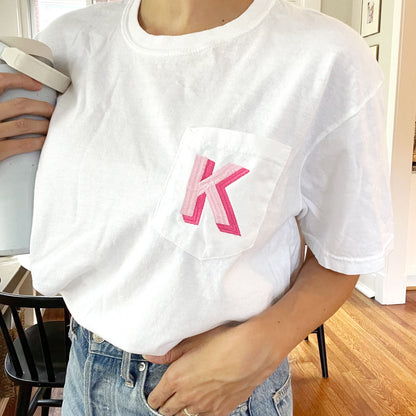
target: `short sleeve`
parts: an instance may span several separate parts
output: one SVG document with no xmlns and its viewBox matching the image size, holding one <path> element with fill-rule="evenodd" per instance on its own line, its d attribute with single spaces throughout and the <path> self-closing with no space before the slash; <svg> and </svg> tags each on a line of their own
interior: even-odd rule
<svg viewBox="0 0 416 416">
<path fill-rule="evenodd" d="M 392 247 L 393 235 L 393 225 L 385 133 L 384 88 L 381 84 L 355 111 L 323 137 L 307 152 L 302 169 L 300 185 L 303 203 L 303 208 L 298 218 L 305 241 L 321 265 L 326 268 L 345 274 L 365 274 L 381 270 L 384 266 L 385 256 Z"/>
</svg>

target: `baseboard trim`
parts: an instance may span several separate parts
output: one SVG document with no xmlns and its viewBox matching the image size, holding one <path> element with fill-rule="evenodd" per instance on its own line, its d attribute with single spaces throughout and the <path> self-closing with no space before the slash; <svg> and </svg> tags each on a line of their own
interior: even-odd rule
<svg viewBox="0 0 416 416">
<path fill-rule="evenodd" d="M 416 290 L 416 275 L 409 275 L 407 279 L 407 290 Z"/>
<path fill-rule="evenodd" d="M 367 297 L 370 298 L 374 298 L 375 296 L 375 290 L 367 286 L 367 285 L 360 281 L 358 281 L 355 287 L 358 290 L 362 293 Z"/>
</svg>

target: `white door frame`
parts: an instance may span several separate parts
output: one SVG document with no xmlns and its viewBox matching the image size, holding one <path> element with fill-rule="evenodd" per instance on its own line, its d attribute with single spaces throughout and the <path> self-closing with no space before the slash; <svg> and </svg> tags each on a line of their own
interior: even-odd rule
<svg viewBox="0 0 416 416">
<path fill-rule="evenodd" d="M 321 11 L 321 0 L 301 0 L 302 6 L 320 11 Z"/>
<path fill-rule="evenodd" d="M 392 139 L 391 147 L 392 151 L 391 162 L 391 185 L 395 227 L 395 236 L 394 249 L 388 259 L 384 277 L 375 279 L 375 299 L 382 304 L 396 304 L 405 303 L 407 282 L 407 253 L 409 226 L 411 189 L 411 165 L 416 107 L 416 50 L 413 45 L 416 38 L 416 0 L 395 0 L 395 9 L 391 74 L 388 110 L 388 136 Z"/>
</svg>

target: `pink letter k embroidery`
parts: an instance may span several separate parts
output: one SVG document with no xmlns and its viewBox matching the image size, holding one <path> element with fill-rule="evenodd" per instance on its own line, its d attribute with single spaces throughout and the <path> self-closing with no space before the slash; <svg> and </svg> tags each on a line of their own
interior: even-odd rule
<svg viewBox="0 0 416 416">
<path fill-rule="evenodd" d="M 248 173 L 250 171 L 235 164 L 228 164 L 213 174 L 215 162 L 205 157 L 197 155 L 194 164 L 188 184 L 184 202 L 181 211 L 183 218 L 186 223 L 197 225 L 199 224 L 206 198 L 207 197 L 210 205 L 217 225 L 220 231 L 241 236 L 241 235 L 232 206 L 225 189 L 229 185 Z"/>
</svg>

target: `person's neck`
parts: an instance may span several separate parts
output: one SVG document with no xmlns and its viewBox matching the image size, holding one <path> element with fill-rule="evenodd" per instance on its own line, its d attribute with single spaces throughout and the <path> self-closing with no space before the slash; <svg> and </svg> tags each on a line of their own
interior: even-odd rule
<svg viewBox="0 0 416 416">
<path fill-rule="evenodd" d="M 138 21 L 142 28 L 147 32 L 154 35 L 181 35 L 205 30 L 220 26 L 238 17 L 249 7 L 253 0 L 142 0 L 138 15 Z"/>
</svg>

